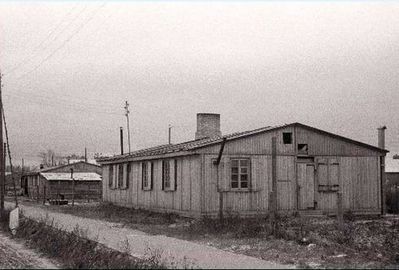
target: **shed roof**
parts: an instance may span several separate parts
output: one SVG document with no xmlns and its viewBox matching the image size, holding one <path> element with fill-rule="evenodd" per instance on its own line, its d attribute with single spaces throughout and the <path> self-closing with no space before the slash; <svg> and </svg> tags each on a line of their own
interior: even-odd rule
<svg viewBox="0 0 399 270">
<path fill-rule="evenodd" d="M 106 162 L 110 162 L 122 160 L 128 158 L 164 155 L 167 154 L 185 151 L 190 151 L 215 144 L 221 143 L 225 139 L 229 141 L 255 135 L 261 133 L 292 126 L 299 126 L 308 129 L 352 143 L 380 152 L 386 153 L 390 151 L 357 141 L 335 134 L 331 133 L 309 126 L 297 122 L 293 123 L 276 126 L 268 126 L 252 130 L 237 132 L 222 136 L 217 136 L 195 140 L 193 140 L 177 144 L 166 144 L 148 148 L 135 151 L 121 155 L 116 155 L 108 157 L 99 157 L 97 160 L 100 164 Z"/>
<path fill-rule="evenodd" d="M 91 172 L 80 172 L 76 173 L 73 173 L 73 179 L 77 181 L 101 181 L 101 177 L 99 174 Z M 44 177 L 46 180 L 51 181 L 72 181 L 70 173 L 49 173 L 41 172 L 40 175 Z"/>
<path fill-rule="evenodd" d="M 32 171 L 24 173 L 24 175 L 36 175 L 42 172 L 49 172 L 62 168 L 69 166 L 74 166 L 83 163 L 100 168 L 101 166 L 97 164 L 95 164 L 88 162 L 83 161 L 79 161 L 73 163 L 60 165 L 51 167 L 47 167 L 42 169 L 39 169 Z"/>
</svg>

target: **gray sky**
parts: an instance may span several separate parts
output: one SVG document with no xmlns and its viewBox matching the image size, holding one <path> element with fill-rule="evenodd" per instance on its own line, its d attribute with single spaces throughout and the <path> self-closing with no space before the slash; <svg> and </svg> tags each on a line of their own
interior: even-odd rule
<svg viewBox="0 0 399 270">
<path fill-rule="evenodd" d="M 119 153 L 119 126 L 126 126 L 123 108 L 125 99 L 130 103 L 133 150 L 167 142 L 168 124 L 174 124 L 172 142 L 194 139 L 196 112 L 215 112 L 221 114 L 222 133 L 227 133 L 266 126 L 294 122 L 300 122 L 370 144 L 377 145 L 377 126 L 387 125 L 387 147 L 391 152 L 387 162 L 392 163 L 392 153 L 399 153 L 399 2 L 382 1 L 378 2 L 308 1 L 282 2 L 272 1 L 232 2 L 180 1 L 171 2 L 117 1 L 101 2 L 83 1 L 47 2 L 1 1 L 0 6 L 0 67 L 3 73 L 3 96 L 14 158 L 18 164 L 23 156 L 29 163 L 38 162 L 37 153 L 50 148 L 61 154 L 83 153 L 85 145 L 90 152 Z"/>
</svg>

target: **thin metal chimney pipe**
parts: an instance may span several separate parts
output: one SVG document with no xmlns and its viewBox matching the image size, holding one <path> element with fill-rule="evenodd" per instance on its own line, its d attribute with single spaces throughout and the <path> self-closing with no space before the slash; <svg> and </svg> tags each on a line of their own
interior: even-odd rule
<svg viewBox="0 0 399 270">
<path fill-rule="evenodd" d="M 124 152 L 123 149 L 123 129 L 124 128 L 120 127 L 120 142 L 121 150 L 121 154 L 122 156 Z"/>
</svg>

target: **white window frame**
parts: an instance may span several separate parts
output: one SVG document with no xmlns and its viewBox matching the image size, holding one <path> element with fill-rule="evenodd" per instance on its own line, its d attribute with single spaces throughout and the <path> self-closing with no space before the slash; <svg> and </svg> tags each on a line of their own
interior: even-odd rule
<svg viewBox="0 0 399 270">
<path fill-rule="evenodd" d="M 230 186 L 231 190 L 235 191 L 237 190 L 238 191 L 242 190 L 246 191 L 250 190 L 251 180 L 251 160 L 250 158 L 242 157 L 235 157 L 230 159 Z M 241 165 L 241 161 L 247 161 L 247 166 L 243 166 Z M 247 175 L 247 179 L 248 180 L 244 181 L 241 179 L 243 175 Z M 247 182 L 247 187 L 242 187 L 242 182 Z M 232 165 L 236 160 L 238 164 L 238 167 Z M 233 175 L 237 176 L 237 181 L 233 181 Z M 237 187 L 233 187 L 233 182 L 237 182 Z M 233 172 L 233 168 L 238 168 L 237 172 Z M 246 172 L 242 172 L 246 170 Z"/>
</svg>

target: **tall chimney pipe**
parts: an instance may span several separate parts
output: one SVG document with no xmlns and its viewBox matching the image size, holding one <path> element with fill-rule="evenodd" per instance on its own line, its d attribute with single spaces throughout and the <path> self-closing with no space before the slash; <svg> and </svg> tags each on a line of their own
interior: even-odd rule
<svg viewBox="0 0 399 270">
<path fill-rule="evenodd" d="M 382 149 L 385 149 L 385 132 L 386 126 L 382 126 L 378 128 L 378 147 Z"/>
<path fill-rule="evenodd" d="M 380 157 L 381 175 L 381 215 L 385 215 L 386 211 L 386 183 L 385 164 L 385 155 Z M 386 126 L 382 126 L 378 128 L 378 147 L 382 149 L 385 149 L 385 132 Z"/>
<path fill-rule="evenodd" d="M 121 154 L 122 156 L 124 152 L 123 149 L 123 129 L 124 128 L 120 127 L 120 142 L 121 150 Z"/>
</svg>

